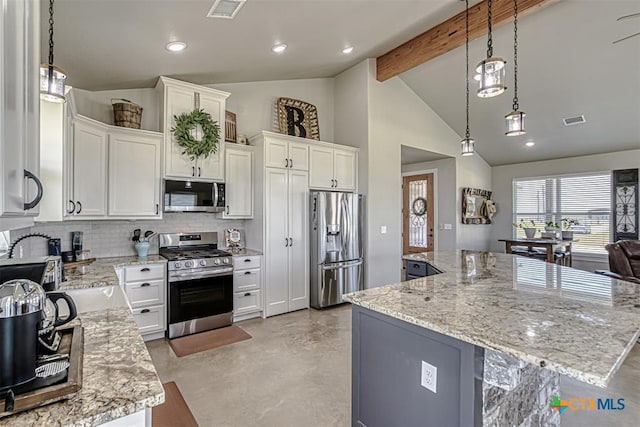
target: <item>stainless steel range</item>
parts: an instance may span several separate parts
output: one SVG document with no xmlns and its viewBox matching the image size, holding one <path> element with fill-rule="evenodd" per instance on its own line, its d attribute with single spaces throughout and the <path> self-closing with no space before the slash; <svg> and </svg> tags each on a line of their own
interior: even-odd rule
<svg viewBox="0 0 640 427">
<path fill-rule="evenodd" d="M 231 325 L 233 312 L 233 267 L 230 253 L 217 249 L 218 236 L 216 232 L 203 232 L 201 233 L 176 233 L 159 235 L 159 252 L 168 262 L 168 333 L 169 339 Z"/>
</svg>

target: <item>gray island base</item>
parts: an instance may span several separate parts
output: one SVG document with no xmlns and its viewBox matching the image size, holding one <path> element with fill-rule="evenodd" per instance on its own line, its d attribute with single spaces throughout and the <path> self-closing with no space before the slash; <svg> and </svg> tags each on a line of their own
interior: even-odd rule
<svg viewBox="0 0 640 427">
<path fill-rule="evenodd" d="M 630 283 L 536 260 L 509 255 L 484 252 L 452 251 L 409 255 L 407 259 L 429 263 L 443 273 L 409 281 L 348 294 L 344 298 L 353 303 L 352 426 L 435 426 L 559 426 L 562 417 L 557 409 L 551 407 L 554 396 L 558 396 L 560 374 L 604 388 L 623 363 L 640 334 L 640 286 Z"/>
</svg>

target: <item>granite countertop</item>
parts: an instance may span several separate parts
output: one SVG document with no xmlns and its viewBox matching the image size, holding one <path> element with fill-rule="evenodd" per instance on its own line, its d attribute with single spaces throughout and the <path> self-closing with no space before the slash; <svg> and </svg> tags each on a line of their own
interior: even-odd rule
<svg viewBox="0 0 640 427">
<path fill-rule="evenodd" d="M 165 398 L 163 388 L 149 354 L 129 309 L 121 308 L 79 314 L 80 321 L 84 328 L 84 354 L 82 378 L 82 387 L 76 396 L 70 399 L 34 409 L 0 420 L 2 427 L 25 426 L 93 426 L 105 423 L 163 403 Z"/>
<path fill-rule="evenodd" d="M 167 263 L 166 259 L 158 255 L 151 255 L 145 258 L 140 258 L 136 256 L 123 257 L 103 258 L 98 259 L 92 263 L 84 266 L 85 274 L 80 274 L 82 267 L 77 267 L 65 268 L 65 282 L 61 283 L 59 291 L 77 289 L 81 289 L 119 285 L 119 281 L 114 268 L 120 268 L 133 265 L 150 264 Z"/>
<path fill-rule="evenodd" d="M 355 304 L 487 349 L 492 349 L 528 362 L 597 386 L 605 387 L 619 368 L 640 335 L 640 285 L 538 260 L 506 254 L 466 251 L 440 251 L 411 255 L 403 258 L 430 263 L 445 273 L 348 294 L 344 298 Z"/>
<path fill-rule="evenodd" d="M 250 256 L 259 256 L 263 255 L 263 252 L 256 250 L 247 248 L 237 249 L 228 249 L 230 248 L 226 249 L 231 253 L 233 257 Z"/>
</svg>

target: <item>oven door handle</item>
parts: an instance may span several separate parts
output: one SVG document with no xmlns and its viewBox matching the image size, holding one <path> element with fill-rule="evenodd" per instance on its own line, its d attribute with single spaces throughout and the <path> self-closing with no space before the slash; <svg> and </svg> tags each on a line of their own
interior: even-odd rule
<svg viewBox="0 0 640 427">
<path fill-rule="evenodd" d="M 171 273 L 169 276 L 169 282 L 180 282 L 192 280 L 197 279 L 218 277 L 225 276 L 232 276 L 233 272 L 233 268 L 229 266 L 229 268 L 217 270 L 215 273 L 211 272 L 204 272 L 196 273 L 192 272 L 178 273 Z"/>
</svg>

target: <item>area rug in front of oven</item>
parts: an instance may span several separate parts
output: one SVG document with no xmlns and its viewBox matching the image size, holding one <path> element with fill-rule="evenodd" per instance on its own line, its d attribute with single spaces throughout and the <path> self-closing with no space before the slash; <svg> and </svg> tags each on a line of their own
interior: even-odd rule
<svg viewBox="0 0 640 427">
<path fill-rule="evenodd" d="M 239 327 L 235 325 L 187 336 L 176 338 L 168 341 L 176 356 L 182 357 L 234 343 L 246 340 L 252 338 L 249 334 Z"/>
</svg>

